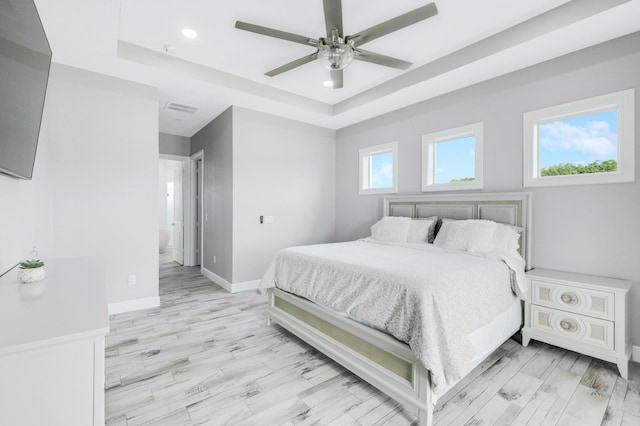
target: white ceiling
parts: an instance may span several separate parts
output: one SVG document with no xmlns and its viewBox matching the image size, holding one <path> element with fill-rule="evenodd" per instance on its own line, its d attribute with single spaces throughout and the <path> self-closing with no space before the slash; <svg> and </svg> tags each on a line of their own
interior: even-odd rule
<svg viewBox="0 0 640 426">
<path fill-rule="evenodd" d="M 204 0 L 35 0 L 54 54 L 53 61 L 159 87 L 160 132 L 190 137 L 232 104 L 336 129 L 454 90 L 627 34 L 640 30 L 640 0 L 436 0 L 438 15 L 363 45 L 364 49 L 413 62 L 407 72 L 354 60 L 344 71 L 344 88 L 335 90 L 322 86 L 330 73 L 318 63 L 313 62 L 272 78 L 265 76 L 265 72 L 313 52 L 315 48 L 235 29 L 235 21 L 240 20 L 317 39 L 325 35 L 322 0 L 235 0 L 231 2 Z M 426 4 L 429 0 L 343 0 L 344 33 L 351 34 Z M 166 110 L 169 101 L 200 108 L 194 115 Z M 191 28 L 198 33 L 197 39 L 188 39 L 181 35 L 182 28 Z M 174 46 L 175 52 L 166 54 L 165 45 Z"/>
</svg>

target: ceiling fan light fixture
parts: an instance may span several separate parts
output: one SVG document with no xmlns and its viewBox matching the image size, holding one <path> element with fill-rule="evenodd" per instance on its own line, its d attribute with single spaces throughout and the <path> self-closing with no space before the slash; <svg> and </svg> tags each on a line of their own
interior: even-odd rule
<svg viewBox="0 0 640 426">
<path fill-rule="evenodd" d="M 318 59 L 330 71 L 334 89 L 339 89 L 343 88 L 343 69 L 349 65 L 354 59 L 406 71 L 413 63 L 360 49 L 359 46 L 424 20 L 437 14 L 438 10 L 433 2 L 348 36 L 343 33 L 342 0 L 323 0 L 325 27 L 327 31 L 327 37 L 316 39 L 276 29 L 248 23 L 241 21 L 236 21 L 235 28 L 279 39 L 315 47 L 316 51 L 265 73 L 268 77 L 273 77 Z"/>
<path fill-rule="evenodd" d="M 320 43 L 318 47 L 318 58 L 325 67 L 330 70 L 340 70 L 346 67 L 352 62 L 354 55 L 354 49 L 350 44 L 344 43 L 334 43 L 328 44 Z"/>
</svg>

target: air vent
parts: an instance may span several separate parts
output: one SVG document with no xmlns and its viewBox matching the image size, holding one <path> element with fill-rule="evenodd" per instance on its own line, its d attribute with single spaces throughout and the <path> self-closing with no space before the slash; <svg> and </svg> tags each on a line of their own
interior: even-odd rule
<svg viewBox="0 0 640 426">
<path fill-rule="evenodd" d="M 184 113 L 192 115 L 193 114 L 200 108 L 192 106 L 191 106 L 174 102 L 169 102 L 165 107 L 166 110 L 170 110 Z"/>
</svg>

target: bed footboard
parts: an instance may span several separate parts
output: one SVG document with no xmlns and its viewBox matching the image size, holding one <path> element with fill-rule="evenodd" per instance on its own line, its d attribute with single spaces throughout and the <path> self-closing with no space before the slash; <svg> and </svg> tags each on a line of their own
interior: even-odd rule
<svg viewBox="0 0 640 426">
<path fill-rule="evenodd" d="M 404 405 L 417 416 L 421 426 L 431 425 L 433 414 L 429 373 L 418 360 L 407 345 L 384 333 L 366 326 L 348 318 L 323 308 L 297 296 L 273 288 L 268 290 L 268 314 L 269 322 L 274 321 L 369 383 Z"/>
</svg>

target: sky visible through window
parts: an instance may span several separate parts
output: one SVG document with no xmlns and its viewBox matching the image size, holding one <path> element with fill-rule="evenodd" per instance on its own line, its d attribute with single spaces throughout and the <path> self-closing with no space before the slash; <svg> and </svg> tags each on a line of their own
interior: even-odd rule
<svg viewBox="0 0 640 426">
<path fill-rule="evenodd" d="M 435 143 L 435 172 L 434 183 L 438 184 L 451 182 L 455 180 L 475 178 L 475 136 L 467 136 L 469 137 L 458 138 Z"/>
<path fill-rule="evenodd" d="M 539 124 L 539 168 L 547 168 L 553 165 L 567 163 L 579 165 L 586 165 L 595 161 L 618 160 L 618 142 L 617 109 L 606 111 Z"/>
<path fill-rule="evenodd" d="M 389 151 L 390 152 L 385 152 L 371 155 L 370 158 L 370 185 L 372 189 L 393 188 L 393 153 Z"/>
</svg>

